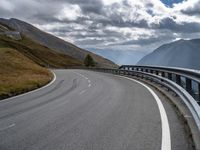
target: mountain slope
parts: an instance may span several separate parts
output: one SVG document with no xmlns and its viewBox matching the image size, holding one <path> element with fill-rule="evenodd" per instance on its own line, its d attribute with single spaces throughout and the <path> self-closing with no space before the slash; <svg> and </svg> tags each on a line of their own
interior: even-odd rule
<svg viewBox="0 0 200 150">
<path fill-rule="evenodd" d="M 8 37 L 4 35 L 0 35 L 0 47 L 3 47 L 12 48 L 16 50 L 36 63 L 42 66 L 48 67 L 59 68 L 66 68 L 70 66 L 80 66 L 84 64 L 80 61 L 67 55 L 59 53 L 50 49 L 49 48 L 37 43 L 26 37 L 21 36 L 21 40 L 16 40 L 12 38 Z"/>
<path fill-rule="evenodd" d="M 140 65 L 154 65 L 159 66 L 178 67 L 196 69 L 200 69 L 200 58 L 199 60 L 200 52 L 200 39 L 194 39 L 192 40 L 181 40 L 166 44 L 158 48 L 151 53 L 142 58 L 137 64 Z"/>
<path fill-rule="evenodd" d="M 15 95 L 26 92 L 27 91 L 35 89 L 42 86 L 47 83 L 52 79 L 52 74 L 46 69 L 36 64 L 16 50 L 14 49 L 8 48 L 4 48 L 0 47 L 0 99 L 1 99 Z"/>
<path fill-rule="evenodd" d="M 94 58 L 98 65 L 98 66 L 105 67 L 111 67 L 116 66 L 113 62 L 100 56 L 90 52 L 82 49 L 70 43 L 56 37 L 52 35 L 42 31 L 35 27 L 25 22 L 15 19 L 4 19 L 0 18 L 0 24 L 6 25 L 8 27 L 14 29 L 14 30 L 19 32 L 25 36 L 39 43 L 48 47 L 49 48 L 61 53 L 66 54 L 77 59 L 81 61 L 83 61 L 86 55 L 89 54 Z"/>
</svg>

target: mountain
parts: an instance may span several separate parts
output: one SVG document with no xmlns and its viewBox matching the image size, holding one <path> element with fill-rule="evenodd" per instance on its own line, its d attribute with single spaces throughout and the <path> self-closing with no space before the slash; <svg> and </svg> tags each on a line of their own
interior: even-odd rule
<svg viewBox="0 0 200 150">
<path fill-rule="evenodd" d="M 112 62 L 111 61 L 100 56 L 80 48 L 76 46 L 57 37 L 43 31 L 33 26 L 32 25 L 20 20 L 12 18 L 10 19 L 6 19 L 0 18 L 0 24 L 7 28 L 16 31 L 14 32 L 19 32 L 19 33 L 27 38 L 31 39 L 31 40 L 41 44 L 53 50 L 66 55 L 70 56 L 83 62 L 84 59 L 87 54 L 90 54 L 94 59 L 99 67 L 115 67 L 116 65 Z M 1 27 L 0 25 L 0 30 L 3 30 Z M 3 29 L 6 30 L 5 28 Z"/>
<path fill-rule="evenodd" d="M 0 48 L 10 48 L 16 50 L 25 56 L 41 66 L 47 67 L 60 68 L 66 68 L 72 66 L 79 66 L 83 65 L 83 63 L 77 59 L 76 59 L 72 57 L 52 50 L 47 47 L 37 43 L 26 37 L 21 36 L 20 34 L 18 35 L 12 33 L 12 35 L 6 33 L 6 35 L 1 35 L 0 33 Z"/>
<path fill-rule="evenodd" d="M 52 75 L 50 71 L 38 65 L 15 49 L 9 48 L 0 47 L 0 100 L 2 99 L 32 90 L 42 86 L 46 84 L 51 81 L 52 77 Z"/>
<path fill-rule="evenodd" d="M 199 60 L 200 52 L 200 39 L 193 39 L 191 40 L 180 40 L 167 44 L 161 46 L 155 50 L 151 53 L 143 57 L 137 64 L 138 65 L 152 65 L 159 66 L 178 67 L 194 69 L 200 69 L 200 58 Z"/>
</svg>

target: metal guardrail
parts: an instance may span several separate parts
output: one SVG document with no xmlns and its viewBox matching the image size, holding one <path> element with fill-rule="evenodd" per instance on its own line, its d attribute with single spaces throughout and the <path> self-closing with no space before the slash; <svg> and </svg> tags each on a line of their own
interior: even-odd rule
<svg viewBox="0 0 200 150">
<path fill-rule="evenodd" d="M 114 69 L 98 68 L 92 69 L 92 70 L 119 75 L 123 75 L 136 76 L 138 77 L 150 79 L 155 81 L 161 84 L 175 92 L 183 101 L 186 105 L 192 114 L 198 128 L 198 129 L 200 133 L 200 72 L 195 70 L 176 68 L 163 67 L 143 66 L 135 66 L 125 65 L 120 67 L 118 68 L 120 69 Z"/>
<path fill-rule="evenodd" d="M 200 106 L 200 71 L 196 70 L 179 68 L 163 67 L 144 66 L 136 66 L 124 65 L 119 68 L 119 69 L 124 70 L 137 71 L 144 72 L 161 76 L 175 82 L 177 84 L 184 88 L 196 101 Z"/>
</svg>

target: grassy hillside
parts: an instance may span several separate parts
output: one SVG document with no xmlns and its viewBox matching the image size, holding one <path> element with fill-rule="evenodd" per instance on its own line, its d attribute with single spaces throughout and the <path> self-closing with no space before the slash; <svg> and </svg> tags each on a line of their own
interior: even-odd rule
<svg viewBox="0 0 200 150">
<path fill-rule="evenodd" d="M 42 86 L 43 85 L 48 83 L 52 79 L 52 75 L 47 69 L 43 68 L 36 64 L 31 60 L 27 58 L 16 50 L 9 48 L 4 48 L 0 47 L 0 99 L 26 92 L 37 88 Z"/>
<path fill-rule="evenodd" d="M 73 57 L 82 62 L 87 54 L 90 54 L 94 59 L 97 64 L 97 67 L 116 67 L 118 66 L 111 61 L 100 56 L 83 49 L 80 48 L 73 44 L 63 40 L 55 36 L 45 32 L 37 28 L 30 24 L 20 20 L 14 18 L 8 19 L 6 19 L 0 18 L 0 24 L 5 27 L 10 28 L 9 30 L 13 30 L 19 32 L 20 34 L 25 36 L 33 41 L 34 41 L 43 45 L 60 53 Z"/>
<path fill-rule="evenodd" d="M 14 40 L 11 38 L 7 37 L 3 35 L 0 35 L 0 47 L 4 47 L 16 49 L 16 50 L 24 55 L 36 63 L 42 66 L 48 67 L 59 68 L 66 68 L 72 66 L 80 66 L 84 64 L 80 61 L 70 56 L 63 54 L 57 52 L 52 50 L 47 47 L 37 43 L 26 37 L 22 37 L 22 40 Z"/>
<path fill-rule="evenodd" d="M 83 64 L 82 62 L 70 56 L 63 54 L 59 53 L 33 41 L 30 39 L 23 36 L 18 40 L 15 38 L 8 36 L 4 33 L 0 32 L 0 90 L 0 99 L 6 98 L 15 95 L 29 91 L 35 89 L 44 85 L 48 83 L 52 79 L 52 75 L 47 69 L 42 67 L 59 68 L 66 68 L 76 66 L 82 66 Z M 0 26 L 1 32 L 8 29 Z"/>
</svg>

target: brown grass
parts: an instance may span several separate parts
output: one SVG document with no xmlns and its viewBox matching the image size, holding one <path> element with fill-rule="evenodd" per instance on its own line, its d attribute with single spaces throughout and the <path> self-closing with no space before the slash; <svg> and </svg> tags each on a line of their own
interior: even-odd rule
<svg viewBox="0 0 200 150">
<path fill-rule="evenodd" d="M 15 95 L 29 91 L 37 88 L 42 86 L 42 85 L 46 84 L 52 79 L 52 75 L 47 69 L 43 68 L 36 64 L 31 60 L 26 57 L 25 56 L 14 49 L 10 48 L 0 48 L 0 99 L 1 99 Z"/>
<path fill-rule="evenodd" d="M 63 54 L 57 52 L 47 47 L 35 42 L 32 40 L 24 36 L 22 36 L 22 40 L 14 40 L 10 38 L 4 36 L 0 36 L 0 47 L 9 47 L 14 49 L 21 53 L 36 63 L 40 65 L 45 67 L 58 68 L 67 68 L 71 66 L 82 66 L 83 64 L 84 63 L 70 56 Z"/>
</svg>

